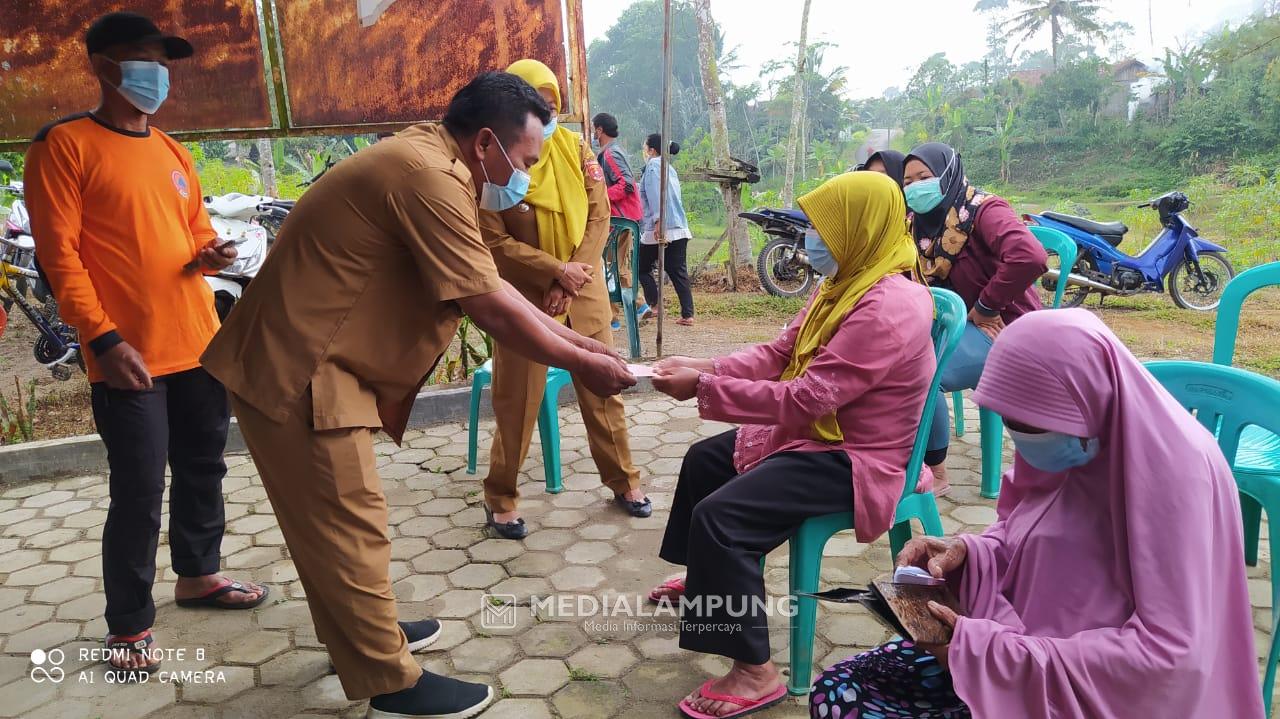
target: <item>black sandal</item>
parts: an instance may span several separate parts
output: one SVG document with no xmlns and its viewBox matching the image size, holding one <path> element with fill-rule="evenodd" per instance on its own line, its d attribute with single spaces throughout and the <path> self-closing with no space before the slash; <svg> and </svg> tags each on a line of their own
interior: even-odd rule
<svg viewBox="0 0 1280 719">
<path fill-rule="evenodd" d="M 138 681 L 142 675 L 150 675 L 160 668 L 162 661 L 158 660 L 139 667 L 127 668 L 118 665 L 112 660 L 119 656 L 141 655 L 144 659 L 151 659 L 150 648 L 155 641 L 151 631 L 147 630 L 139 634 L 115 636 L 109 634 L 103 639 L 108 652 L 105 661 L 109 668 L 107 672 L 112 674 L 117 682 Z"/>
<path fill-rule="evenodd" d="M 254 591 L 238 581 L 230 581 L 199 597 L 180 599 L 176 599 L 177 606 L 185 608 L 211 608 L 233 610 L 251 609 L 259 606 L 269 597 L 269 588 L 263 584 L 257 588 L 262 592 L 257 599 L 249 602 L 237 603 L 220 602 L 219 598 L 232 592 L 239 592 L 243 594 L 248 594 Z"/>
</svg>

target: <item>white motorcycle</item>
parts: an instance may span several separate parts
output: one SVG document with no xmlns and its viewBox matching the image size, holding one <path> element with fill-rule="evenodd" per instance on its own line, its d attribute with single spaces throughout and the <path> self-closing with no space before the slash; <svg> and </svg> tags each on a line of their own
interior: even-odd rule
<svg viewBox="0 0 1280 719">
<path fill-rule="evenodd" d="M 271 222 L 282 202 L 267 196 L 230 193 L 222 196 L 204 197 L 204 203 L 214 229 L 218 233 L 217 244 L 233 242 L 237 251 L 237 259 L 229 266 L 217 274 L 204 276 L 214 293 L 216 310 L 220 320 L 225 320 L 249 283 L 258 274 L 274 237 L 263 222 Z"/>
</svg>

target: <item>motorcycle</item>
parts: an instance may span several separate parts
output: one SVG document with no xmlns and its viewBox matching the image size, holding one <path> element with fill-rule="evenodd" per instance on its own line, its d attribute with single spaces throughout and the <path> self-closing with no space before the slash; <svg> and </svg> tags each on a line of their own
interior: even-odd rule
<svg viewBox="0 0 1280 719">
<path fill-rule="evenodd" d="M 0 231 L 0 238 L 10 241 L 5 248 L 5 260 L 15 267 L 36 272 L 35 246 L 31 231 L 30 218 L 23 199 L 23 182 L 14 180 L 12 183 L 0 185 L 0 194 L 9 194 L 16 198 L 11 206 L 3 227 Z M 30 295 L 42 304 L 49 302 L 52 296 L 47 285 L 37 273 L 34 277 L 20 276 L 14 278 L 15 290 L 24 296 Z M 13 166 L 6 161 L 0 160 L 0 176 L 7 178 L 15 172 Z M 0 298 L 0 302 L 6 310 L 11 309 L 12 301 L 6 298 Z"/>
<path fill-rule="evenodd" d="M 761 251 L 757 260 L 757 271 L 762 287 L 770 294 L 782 297 L 807 296 L 818 276 L 809 263 L 804 243 L 806 233 L 814 230 L 802 210 L 761 208 L 753 211 L 740 213 L 741 217 L 757 225 L 770 239 Z"/>
<path fill-rule="evenodd" d="M 234 242 L 238 255 L 233 263 L 215 275 L 206 275 L 205 280 L 213 290 L 216 310 L 220 320 L 224 321 L 247 286 L 259 271 L 275 236 L 268 226 L 279 228 L 275 213 L 282 212 L 276 203 L 283 202 L 267 196 L 230 193 L 225 195 L 204 197 L 204 203 L 212 225 L 218 236 L 216 240 L 219 244 Z"/>
<path fill-rule="evenodd" d="M 1079 255 L 1070 272 L 1062 307 L 1078 307 L 1091 294 L 1126 296 L 1146 292 L 1164 292 L 1166 279 L 1169 293 L 1177 307 L 1210 312 L 1218 306 L 1223 289 L 1235 273 L 1223 247 L 1200 238 L 1196 230 L 1180 215 L 1191 206 L 1187 196 L 1181 192 L 1175 191 L 1138 205 L 1158 211 L 1163 230 L 1140 254 L 1131 256 L 1118 249 L 1129 229 L 1121 222 L 1097 222 L 1084 218 L 1053 212 L 1023 215 L 1025 222 L 1063 231 L 1078 245 Z M 1043 286 L 1051 293 L 1061 271 L 1052 268 L 1042 279 Z"/>
</svg>

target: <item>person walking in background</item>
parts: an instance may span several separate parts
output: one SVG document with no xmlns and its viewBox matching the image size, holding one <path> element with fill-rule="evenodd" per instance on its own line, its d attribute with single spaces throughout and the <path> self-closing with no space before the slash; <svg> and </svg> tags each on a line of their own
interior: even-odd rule
<svg viewBox="0 0 1280 719">
<path fill-rule="evenodd" d="M 593 139 L 600 149 L 597 160 L 603 171 L 612 216 L 639 222 L 642 218 L 642 209 L 638 189 L 627 157 L 617 140 L 619 133 L 617 120 L 612 114 L 599 113 L 592 118 Z M 634 239 L 628 230 L 618 237 L 619 284 L 623 288 L 630 288 L 632 284 L 631 249 Z M 612 330 L 620 329 L 617 306 L 613 306 Z M 645 306 L 636 309 L 642 315 L 649 308 Z"/>
<path fill-rule="evenodd" d="M 654 279 L 654 272 L 657 265 L 659 248 L 656 230 L 660 215 L 661 187 L 661 135 L 655 133 L 648 136 L 644 147 L 645 164 L 640 192 L 643 209 L 639 277 L 647 303 L 641 318 L 651 317 L 653 310 L 648 308 L 658 305 L 657 285 L 663 278 Z M 685 326 L 693 326 L 694 306 L 687 266 L 687 249 L 691 234 L 683 204 L 679 179 L 673 164 L 668 163 L 665 223 L 665 238 L 667 242 L 664 261 L 664 271 L 675 289 L 680 303 L 681 315 L 676 323 Z M 673 157 L 680 152 L 679 143 L 671 142 L 668 148 L 669 155 Z"/>
<path fill-rule="evenodd" d="M 935 494 L 942 497 L 950 490 L 945 465 L 950 438 L 947 393 L 976 387 L 992 343 L 1007 324 L 1042 306 L 1034 284 L 1047 270 L 1047 253 L 1004 199 L 970 185 L 958 152 L 943 143 L 928 143 L 915 148 L 905 161 L 904 190 L 907 206 L 912 212 L 912 230 L 922 257 L 926 277 L 931 284 L 956 291 L 970 310 L 960 345 L 942 373 L 941 390 L 924 459 L 935 478 Z"/>
<path fill-rule="evenodd" d="M 501 275 L 544 312 L 582 335 L 611 345 L 608 308 L 610 304 L 602 273 L 602 252 L 609 233 L 609 210 L 602 169 L 580 135 L 556 124 L 555 115 L 562 106 L 557 78 L 552 70 L 539 61 L 524 58 L 506 69 L 538 90 L 553 109 L 538 162 L 529 168 L 531 181 L 524 201 L 503 212 L 481 212 L 479 225 Z M 546 386 L 547 366 L 521 356 L 516 347 L 500 342 L 495 345 L 492 399 L 496 421 L 489 472 L 483 483 L 488 526 L 504 539 L 521 539 L 529 532 L 517 509 L 519 473 L 527 454 Z M 635 517 L 650 517 L 653 505 L 640 488 L 639 471 L 631 460 L 624 405 L 620 398 L 594 395 L 574 376 L 576 394 L 586 428 L 589 448 L 603 484 L 610 489 L 616 501 Z"/>
<path fill-rule="evenodd" d="M 95 20 L 85 36 L 85 46 L 102 95 L 95 110 L 63 118 L 40 130 L 27 153 L 24 180 L 39 265 L 47 277 L 63 317 L 76 328 L 82 341 L 95 423 L 108 452 L 110 505 L 101 537 L 109 670 L 127 680 L 156 670 L 160 664 L 151 629 L 155 619 L 154 584 L 167 460 L 172 473 L 168 538 L 173 569 L 179 576 L 174 591 L 178 606 L 241 609 L 256 607 L 268 596 L 267 588 L 219 576 L 220 548 L 225 526 L 222 485 L 229 412 L 225 388 L 200 367 L 200 356 L 219 327 L 211 291 L 201 275 L 227 267 L 237 256 L 234 247 L 217 247 L 191 155 L 182 145 L 148 123 L 166 99 L 169 84 L 169 62 L 194 55 L 194 47 L 184 39 L 162 33 L 148 18 L 132 13 L 112 13 Z"/>
</svg>

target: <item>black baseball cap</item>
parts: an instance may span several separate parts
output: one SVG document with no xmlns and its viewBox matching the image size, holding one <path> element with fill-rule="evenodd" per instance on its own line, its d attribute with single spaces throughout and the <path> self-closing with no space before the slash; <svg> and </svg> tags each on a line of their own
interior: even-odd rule
<svg viewBox="0 0 1280 719">
<path fill-rule="evenodd" d="M 181 59 L 191 57 L 194 53 L 194 48 L 186 39 L 176 36 L 164 34 L 150 19 L 137 13 L 127 12 L 115 12 L 103 16 L 94 21 L 85 34 L 85 45 L 89 54 L 97 54 L 117 45 L 128 45 L 154 41 L 162 42 L 167 59 Z"/>
</svg>

